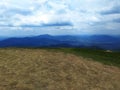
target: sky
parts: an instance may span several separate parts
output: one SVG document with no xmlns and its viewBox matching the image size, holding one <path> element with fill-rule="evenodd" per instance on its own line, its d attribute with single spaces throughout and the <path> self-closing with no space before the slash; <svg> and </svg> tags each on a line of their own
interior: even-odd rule
<svg viewBox="0 0 120 90">
<path fill-rule="evenodd" d="M 91 34 L 101 34 L 116 35 L 120 35 L 120 0 L 0 0 L 0 36 L 24 36 L 39 35 L 43 34 L 60 35 L 72 35 Z"/>
</svg>

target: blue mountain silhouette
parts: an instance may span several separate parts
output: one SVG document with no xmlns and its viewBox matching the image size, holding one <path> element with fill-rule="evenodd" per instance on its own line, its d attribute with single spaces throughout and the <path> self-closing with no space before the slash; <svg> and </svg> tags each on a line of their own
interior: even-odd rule
<svg viewBox="0 0 120 90">
<path fill-rule="evenodd" d="M 65 35 L 53 36 L 46 34 L 44 35 L 35 36 L 27 37 L 17 37 L 4 39 L 0 41 L 0 47 L 85 47 L 100 48 L 105 49 L 116 50 L 120 50 L 120 36 L 116 36 L 102 35 Z"/>
</svg>

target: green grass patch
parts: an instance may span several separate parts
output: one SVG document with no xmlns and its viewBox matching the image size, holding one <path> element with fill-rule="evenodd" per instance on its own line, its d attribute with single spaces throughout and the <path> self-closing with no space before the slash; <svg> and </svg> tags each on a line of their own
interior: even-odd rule
<svg viewBox="0 0 120 90">
<path fill-rule="evenodd" d="M 41 49 L 45 49 L 49 51 L 49 50 L 52 51 L 58 52 L 61 51 L 66 53 L 70 53 L 74 54 L 78 56 L 81 56 L 85 58 L 90 58 L 96 61 L 100 62 L 104 64 L 116 66 L 120 67 L 120 52 L 113 52 L 115 51 L 111 52 L 108 52 L 105 50 L 92 49 L 88 48 L 43 48 Z"/>
</svg>

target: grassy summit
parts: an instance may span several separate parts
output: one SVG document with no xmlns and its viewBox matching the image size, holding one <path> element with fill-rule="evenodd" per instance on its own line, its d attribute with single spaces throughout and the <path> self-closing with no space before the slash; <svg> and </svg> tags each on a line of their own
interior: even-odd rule
<svg viewBox="0 0 120 90">
<path fill-rule="evenodd" d="M 5 49 L 0 49 L 0 90 L 120 90 L 120 85 L 119 87 L 120 81 L 120 68 L 118 67 L 101 64 L 103 63 L 115 65 L 120 66 L 119 52 L 107 52 L 100 50 L 101 51 L 97 50 L 90 51 L 90 49 L 79 49 L 71 48 L 51 49 L 37 49 L 39 48 L 35 49 L 15 48 L 3 48 Z M 102 62 L 102 63 L 97 62 L 92 60 L 96 60 Z"/>
</svg>

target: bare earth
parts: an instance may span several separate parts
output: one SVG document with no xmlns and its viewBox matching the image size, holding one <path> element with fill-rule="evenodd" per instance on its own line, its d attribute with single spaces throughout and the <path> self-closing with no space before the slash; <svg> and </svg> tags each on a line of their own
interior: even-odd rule
<svg viewBox="0 0 120 90">
<path fill-rule="evenodd" d="M 62 52 L 54 52 L 45 50 L 37 49 L 0 49 L 0 90 L 120 90 L 120 68 L 116 68 L 118 67 L 104 65 L 100 63 L 80 57 L 70 54 L 66 54 Z"/>
</svg>

